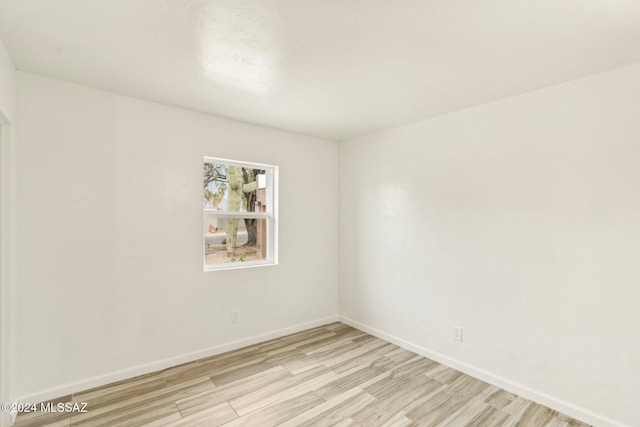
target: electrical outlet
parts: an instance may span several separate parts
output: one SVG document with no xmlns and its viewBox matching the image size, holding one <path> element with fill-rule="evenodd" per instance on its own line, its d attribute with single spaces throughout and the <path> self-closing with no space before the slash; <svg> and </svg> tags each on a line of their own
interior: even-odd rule
<svg viewBox="0 0 640 427">
<path fill-rule="evenodd" d="M 231 323 L 237 323 L 239 320 L 238 312 L 235 311 L 231 311 Z"/>
<path fill-rule="evenodd" d="M 453 339 L 457 341 L 462 342 L 462 328 L 463 327 L 455 326 L 453 328 Z"/>
</svg>

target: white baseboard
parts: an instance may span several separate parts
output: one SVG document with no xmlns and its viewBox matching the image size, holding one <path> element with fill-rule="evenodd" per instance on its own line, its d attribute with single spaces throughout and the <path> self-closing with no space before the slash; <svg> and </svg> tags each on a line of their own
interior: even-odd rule
<svg viewBox="0 0 640 427">
<path fill-rule="evenodd" d="M 438 352 L 433 351 L 344 316 L 336 315 L 249 337 L 198 351 L 137 366 L 63 385 L 19 398 L 18 402 L 41 402 L 133 377 L 146 374 L 178 365 L 251 345 L 308 329 L 339 321 L 389 342 L 499 387 L 509 392 L 516 394 L 563 413 L 591 425 L 605 427 L 629 427 L 629 426 L 574 404 L 565 401 L 479 368 L 457 360 Z M 10 414 L 9 426 L 14 422 L 16 414 Z M 6 422 L 3 418 L 0 422 Z"/>
<path fill-rule="evenodd" d="M 169 358 L 93 377 L 80 381 L 66 384 L 21 397 L 16 401 L 21 402 L 42 402 L 115 382 L 175 366 L 258 343 L 327 324 L 339 321 L 339 316 L 335 315 L 303 323 L 293 326 L 245 338 L 198 351 Z"/>
<path fill-rule="evenodd" d="M 584 408 L 515 382 L 508 379 L 437 352 L 433 351 L 349 318 L 345 316 L 338 316 L 341 322 L 408 350 L 496 386 L 507 391 L 548 407 L 591 425 L 602 427 L 629 427 L 629 426 Z"/>
</svg>

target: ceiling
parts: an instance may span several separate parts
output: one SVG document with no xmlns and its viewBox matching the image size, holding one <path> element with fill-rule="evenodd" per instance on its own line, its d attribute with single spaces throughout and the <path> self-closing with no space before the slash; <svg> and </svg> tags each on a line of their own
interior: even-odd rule
<svg viewBox="0 0 640 427">
<path fill-rule="evenodd" d="M 435 116 L 640 61 L 640 0 L 160 0 L 0 0 L 0 35 L 18 69 L 131 96 L 298 133 L 339 141 L 404 123 Z"/>
</svg>

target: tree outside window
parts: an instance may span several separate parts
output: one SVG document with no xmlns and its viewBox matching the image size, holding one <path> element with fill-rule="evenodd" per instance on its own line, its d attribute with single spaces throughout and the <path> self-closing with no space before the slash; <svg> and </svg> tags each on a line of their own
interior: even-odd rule
<svg viewBox="0 0 640 427">
<path fill-rule="evenodd" d="M 272 166 L 205 157 L 203 169 L 204 244 L 204 269 L 209 270 L 271 264 L 276 264 L 276 245 L 275 194 L 277 178 L 277 168 Z"/>
</svg>

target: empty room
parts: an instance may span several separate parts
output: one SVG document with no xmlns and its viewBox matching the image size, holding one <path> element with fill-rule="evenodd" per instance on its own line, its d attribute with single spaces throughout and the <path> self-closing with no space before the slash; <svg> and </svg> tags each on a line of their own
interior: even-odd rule
<svg viewBox="0 0 640 427">
<path fill-rule="evenodd" d="M 640 427 L 640 1 L 479 0 L 333 1 L 307 0 L 2 0 L 0 14 L 0 427 L 129 426 L 341 426 L 382 427 L 421 426 Z"/>
</svg>

